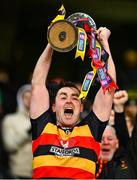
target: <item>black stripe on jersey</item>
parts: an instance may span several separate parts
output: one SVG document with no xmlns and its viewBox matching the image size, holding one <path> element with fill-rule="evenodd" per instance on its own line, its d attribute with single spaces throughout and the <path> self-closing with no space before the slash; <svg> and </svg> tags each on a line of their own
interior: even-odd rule
<svg viewBox="0 0 137 180">
<path fill-rule="evenodd" d="M 34 157 L 40 156 L 43 155 L 51 155 L 66 156 L 71 156 L 85 158 L 91 160 L 95 162 L 97 160 L 97 156 L 95 152 L 94 151 L 87 148 L 79 147 L 67 148 L 63 148 L 58 146 L 50 145 L 42 145 L 40 146 L 36 149 L 34 153 Z"/>
<path fill-rule="evenodd" d="M 89 124 L 88 125 L 90 129 L 91 133 L 92 134 L 96 141 L 101 142 L 102 135 L 106 126 L 108 123 L 108 121 L 103 122 L 100 120 L 98 118 L 92 110 L 82 121 L 75 126 L 79 126 L 77 127 L 85 125 Z"/>
<path fill-rule="evenodd" d="M 56 120 L 55 122 L 55 119 L 50 110 L 48 110 L 42 114 L 36 119 L 29 119 L 31 120 L 32 130 L 32 140 L 34 140 L 38 138 L 41 134 L 47 123 L 50 122 L 54 124 L 55 124 Z"/>
</svg>

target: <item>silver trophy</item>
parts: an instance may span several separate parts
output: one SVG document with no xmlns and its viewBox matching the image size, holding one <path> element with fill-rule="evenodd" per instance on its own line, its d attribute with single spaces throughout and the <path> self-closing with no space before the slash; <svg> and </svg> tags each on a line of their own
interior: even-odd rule
<svg viewBox="0 0 137 180">
<path fill-rule="evenodd" d="M 78 39 L 78 27 L 79 27 L 83 28 L 83 24 L 86 23 L 88 24 L 90 28 L 92 28 L 96 30 L 96 25 L 93 19 L 88 15 L 84 13 L 79 12 L 71 15 L 66 19 L 62 20 L 59 20 L 51 24 L 51 25 L 48 30 L 47 35 L 48 42 L 50 43 L 53 49 L 59 52 L 66 52 L 70 51 L 77 45 Z"/>
</svg>

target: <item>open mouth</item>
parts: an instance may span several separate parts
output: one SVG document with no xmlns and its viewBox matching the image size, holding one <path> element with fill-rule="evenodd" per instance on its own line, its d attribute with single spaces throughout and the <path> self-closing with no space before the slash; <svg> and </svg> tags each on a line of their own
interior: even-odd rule
<svg viewBox="0 0 137 180">
<path fill-rule="evenodd" d="M 105 161 L 110 161 L 112 158 L 114 153 L 113 152 L 111 149 L 112 148 L 101 148 L 100 157 Z"/>
<path fill-rule="evenodd" d="M 109 152 L 110 150 L 106 148 L 101 149 L 102 152 Z"/>
<path fill-rule="evenodd" d="M 104 156 L 109 155 L 110 151 L 110 149 L 108 148 L 102 148 L 101 150 L 101 154 Z"/>
<path fill-rule="evenodd" d="M 67 108 L 64 110 L 64 114 L 67 119 L 71 118 L 72 117 L 74 112 L 72 108 Z"/>
</svg>

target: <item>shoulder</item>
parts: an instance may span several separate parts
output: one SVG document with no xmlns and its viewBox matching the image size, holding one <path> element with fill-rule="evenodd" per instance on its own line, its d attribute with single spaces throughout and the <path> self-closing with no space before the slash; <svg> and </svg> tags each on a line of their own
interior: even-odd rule
<svg viewBox="0 0 137 180">
<path fill-rule="evenodd" d="M 105 126 L 108 121 L 106 120 L 107 121 L 103 121 L 97 117 L 97 115 L 92 111 L 84 118 L 89 122 L 95 123 L 93 122 L 95 122 L 102 125 L 105 124 Z"/>
<path fill-rule="evenodd" d="M 50 109 L 41 114 L 38 118 L 34 119 L 30 119 L 32 127 L 32 134 L 33 140 L 40 136 L 45 127 L 48 123 L 53 123 L 54 125 L 56 121 L 55 120 L 54 115 L 53 117 L 52 113 Z"/>
</svg>

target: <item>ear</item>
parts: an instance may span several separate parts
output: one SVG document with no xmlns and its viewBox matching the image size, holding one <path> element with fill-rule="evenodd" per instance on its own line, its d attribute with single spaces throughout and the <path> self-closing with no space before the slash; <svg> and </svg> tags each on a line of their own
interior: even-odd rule
<svg viewBox="0 0 137 180">
<path fill-rule="evenodd" d="M 55 104 L 52 104 L 52 111 L 55 112 Z"/>
<path fill-rule="evenodd" d="M 119 147 L 119 140 L 117 139 L 116 146 L 117 150 Z"/>
<path fill-rule="evenodd" d="M 84 108 L 84 104 L 82 103 L 80 108 L 80 112 L 83 112 Z"/>
</svg>

